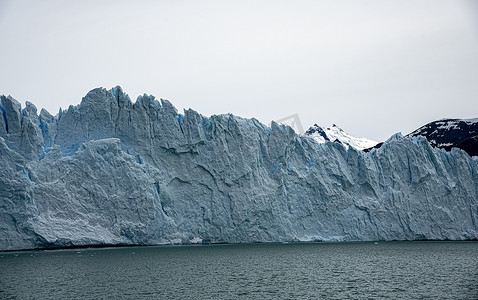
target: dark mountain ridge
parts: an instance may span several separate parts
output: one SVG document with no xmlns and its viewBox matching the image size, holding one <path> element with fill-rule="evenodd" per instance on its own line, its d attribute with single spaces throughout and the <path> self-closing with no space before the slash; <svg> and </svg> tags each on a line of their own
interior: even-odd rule
<svg viewBox="0 0 478 300">
<path fill-rule="evenodd" d="M 443 119 L 431 122 L 406 135 L 408 137 L 422 136 L 426 138 L 432 147 L 442 149 L 449 151 L 453 148 L 459 148 L 467 152 L 471 156 L 478 156 L 478 118 L 474 119 Z M 380 143 L 371 148 L 364 149 L 365 152 L 369 152 L 372 148 L 380 148 L 383 143 Z"/>
</svg>

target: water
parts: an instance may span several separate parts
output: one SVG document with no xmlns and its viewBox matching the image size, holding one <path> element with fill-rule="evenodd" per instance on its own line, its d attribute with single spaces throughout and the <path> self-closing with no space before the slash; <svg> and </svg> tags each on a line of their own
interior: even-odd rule
<svg viewBox="0 0 478 300">
<path fill-rule="evenodd" d="M 15 252 L 0 253 L 0 299 L 320 299 L 478 299 L 478 242 L 389 242 L 385 243 L 334 243 L 293 244 L 214 245 L 206 246 L 129 247 L 123 248 Z"/>
</svg>

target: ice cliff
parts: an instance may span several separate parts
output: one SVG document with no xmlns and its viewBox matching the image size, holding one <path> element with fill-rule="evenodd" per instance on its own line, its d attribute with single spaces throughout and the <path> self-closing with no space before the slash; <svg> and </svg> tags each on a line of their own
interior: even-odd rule
<svg viewBox="0 0 478 300">
<path fill-rule="evenodd" d="M 326 241 L 444 239 L 457 240 L 478 239 L 478 161 L 459 149 L 453 149 L 449 152 L 431 147 L 425 138 L 394 135 L 380 148 L 367 153 L 330 142 L 319 144 L 310 137 L 300 137 L 289 127 L 273 123 L 270 128 L 253 119 L 245 119 L 230 114 L 205 117 L 192 110 L 179 114 L 170 102 L 145 95 L 133 103 L 120 87 L 111 90 L 95 89 L 89 92 L 78 106 L 71 106 L 54 117 L 43 109 L 39 114 L 34 105 L 27 102 L 25 109 L 12 97 L 1 96 L 0 120 L 0 249 L 19 249 L 76 245 L 189 243 L 194 242 L 256 242 L 321 240 Z"/>
</svg>

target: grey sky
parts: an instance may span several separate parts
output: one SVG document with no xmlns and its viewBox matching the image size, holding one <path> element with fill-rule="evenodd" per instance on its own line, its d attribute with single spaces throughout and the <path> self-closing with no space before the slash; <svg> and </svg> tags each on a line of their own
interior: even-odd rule
<svg viewBox="0 0 478 300">
<path fill-rule="evenodd" d="M 139 94 L 146 93 L 171 100 L 178 109 L 192 108 L 205 115 L 230 112 L 245 117 L 255 117 L 264 123 L 298 112 L 305 129 L 314 124 L 329 126 L 335 123 L 354 136 L 383 140 L 399 131 L 405 134 L 430 121 L 446 117 L 467 118 L 478 117 L 478 3 L 474 1 L 220 1 L 0 1 L 0 94 L 10 94 L 23 104 L 27 100 L 56 114 L 59 108 L 78 103 L 90 89 L 101 86 L 107 89 L 120 84 L 134 101 Z"/>
</svg>

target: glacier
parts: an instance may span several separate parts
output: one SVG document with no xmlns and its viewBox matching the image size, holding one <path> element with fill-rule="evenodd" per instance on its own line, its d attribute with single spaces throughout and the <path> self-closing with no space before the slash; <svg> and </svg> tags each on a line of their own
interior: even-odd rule
<svg viewBox="0 0 478 300">
<path fill-rule="evenodd" d="M 409 138 L 396 133 L 380 147 L 367 153 L 332 142 L 320 144 L 310 137 L 297 135 L 290 127 L 272 122 L 271 128 L 254 119 L 247 119 L 229 114 L 204 116 L 189 108 L 181 114 L 169 101 L 144 94 L 133 103 L 119 86 L 109 90 L 98 88 L 90 91 L 77 106 L 71 106 L 54 116 L 43 109 L 38 113 L 33 103 L 27 102 L 24 108 L 11 96 L 1 96 L 0 145 L 0 250 L 98 245 L 134 245 L 308 241 L 434 240 L 478 240 L 478 160 L 455 147 L 450 152 L 433 148 L 424 137 Z"/>
</svg>

